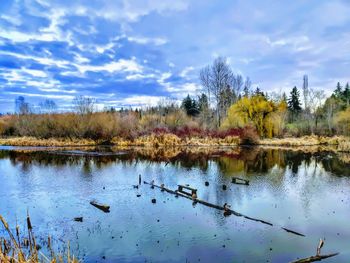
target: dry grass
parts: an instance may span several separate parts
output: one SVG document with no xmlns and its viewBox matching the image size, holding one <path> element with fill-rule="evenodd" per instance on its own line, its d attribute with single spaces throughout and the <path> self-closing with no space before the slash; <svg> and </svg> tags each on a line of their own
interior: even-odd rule
<svg viewBox="0 0 350 263">
<path fill-rule="evenodd" d="M 189 138 L 189 137 L 182 138 L 170 133 L 165 134 L 153 134 L 139 137 L 133 140 L 126 140 L 120 137 L 116 137 L 111 140 L 111 143 L 117 146 L 141 146 L 152 147 L 175 146 L 234 146 L 240 144 L 240 138 L 237 136 L 228 136 L 224 138 L 200 137 L 193 137 Z"/>
<path fill-rule="evenodd" d="M 305 136 L 298 138 L 288 138 L 276 139 L 278 138 L 270 139 L 264 139 L 259 141 L 260 146 L 261 145 L 276 146 L 287 146 L 287 147 L 291 146 L 295 147 L 296 146 L 313 146 L 326 145 L 330 146 L 332 145 L 336 146 L 337 151 L 350 152 L 350 138 L 348 137 L 340 136 L 328 137 L 316 136 L 312 135 L 314 136 Z"/>
<path fill-rule="evenodd" d="M 54 263 L 65 263 L 63 262 L 72 263 L 77 263 L 79 262 L 74 256 L 72 258 L 69 251 L 69 244 L 68 247 L 68 251 L 66 256 L 58 255 L 55 254 L 52 248 L 51 239 L 52 238 L 48 237 L 47 246 L 49 252 L 50 250 L 50 256 L 46 256 L 39 252 L 37 243 L 34 234 L 33 234 L 31 221 L 29 215 L 27 217 L 27 228 L 28 236 L 22 238 L 18 224 L 16 227 L 16 234 L 14 235 L 10 229 L 9 225 L 0 214 L 0 221 L 2 224 L 8 235 L 8 238 L 0 237 L 0 263 L 12 263 L 16 262 L 21 263 L 47 263 L 45 262 Z"/>
<path fill-rule="evenodd" d="M 12 137 L 10 138 L 0 138 L 0 145 L 13 146 L 39 146 L 52 147 L 73 146 L 86 146 L 97 145 L 97 142 L 93 140 L 87 139 L 59 139 L 54 138 L 46 139 L 40 139 L 32 137 Z"/>
</svg>

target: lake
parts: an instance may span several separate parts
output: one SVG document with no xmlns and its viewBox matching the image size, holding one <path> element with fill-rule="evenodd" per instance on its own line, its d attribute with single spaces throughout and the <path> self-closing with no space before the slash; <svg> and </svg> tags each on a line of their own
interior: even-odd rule
<svg viewBox="0 0 350 263">
<path fill-rule="evenodd" d="M 122 149 L 106 147 L 86 148 L 28 148 L 0 147 L 0 212 L 14 227 L 16 220 L 23 230 L 28 209 L 36 236 L 44 248 L 46 237 L 51 235 L 57 248 L 66 247 L 69 240 L 72 253 L 85 262 L 286 262 L 314 255 L 320 238 L 326 239 L 321 254 L 341 253 L 325 262 L 349 262 L 350 256 L 350 156 L 327 151 L 268 148 L 172 148 L 166 149 L 128 148 Z M 232 209 L 247 216 L 270 222 L 273 226 L 235 215 L 225 216 L 222 211 L 164 192 L 143 183 L 136 189 L 140 174 L 143 181 L 151 182 L 175 190 L 178 184 L 188 184 L 198 190 L 198 198 L 217 205 L 230 204 Z M 110 205 L 110 213 L 105 213 L 89 204 L 93 200 Z M 249 185 L 239 185 L 231 182 L 233 176 L 250 180 Z M 305 237 L 284 231 L 283 227 L 302 233 Z M 72 219 L 83 216 L 83 222 L 77 222 Z M 0 226 L 0 237 L 5 235 L 4 229 Z M 223 184 L 228 188 L 223 190 Z"/>
</svg>

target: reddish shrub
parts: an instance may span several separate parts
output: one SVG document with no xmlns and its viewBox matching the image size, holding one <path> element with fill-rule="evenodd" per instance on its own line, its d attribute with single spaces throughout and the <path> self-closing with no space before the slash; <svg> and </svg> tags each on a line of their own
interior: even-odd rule
<svg viewBox="0 0 350 263">
<path fill-rule="evenodd" d="M 242 133 L 240 137 L 241 139 L 241 144 L 246 145 L 251 145 L 258 144 L 259 140 L 259 136 L 255 128 L 251 126 L 247 126 L 242 129 Z"/>
</svg>

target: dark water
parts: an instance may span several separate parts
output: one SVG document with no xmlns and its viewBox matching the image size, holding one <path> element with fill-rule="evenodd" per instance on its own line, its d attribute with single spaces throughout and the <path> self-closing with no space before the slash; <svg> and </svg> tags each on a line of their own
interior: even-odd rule
<svg viewBox="0 0 350 263">
<path fill-rule="evenodd" d="M 349 158 L 329 152 L 306 153 L 301 151 L 256 148 L 203 150 L 191 149 L 160 149 L 156 151 L 148 149 L 119 150 L 115 149 L 43 150 L 3 148 L 0 152 L 0 213 L 10 222 L 17 222 L 24 229 L 27 209 L 31 216 L 36 236 L 43 241 L 50 233 L 57 247 L 64 247 L 69 240 L 73 254 L 86 262 L 285 262 L 314 255 L 320 238 L 326 238 L 322 254 L 340 251 L 340 255 L 326 262 L 350 262 L 350 193 Z M 164 183 L 169 189 L 176 189 L 178 184 L 189 184 L 198 189 L 198 198 L 217 204 L 229 203 L 237 212 L 271 222 L 271 226 L 232 215 L 226 218 L 221 211 L 198 204 L 193 206 L 192 201 L 143 185 L 138 190 L 132 186 L 137 184 L 139 173 L 145 181 L 154 180 L 156 184 Z M 106 214 L 90 205 L 92 199 L 111 205 L 111 212 Z M 250 180 L 250 186 L 231 184 L 232 175 Z M 286 227 L 304 234 L 304 237 L 285 232 L 281 227 Z M 85 220 L 81 223 L 72 220 L 78 216 L 83 216 Z M 224 183 L 228 186 L 226 192 L 221 188 Z M 157 204 L 151 204 L 151 198 L 156 198 Z M 0 235 L 5 235 L 0 227 Z M 206 180 L 211 185 L 205 186 Z"/>
</svg>

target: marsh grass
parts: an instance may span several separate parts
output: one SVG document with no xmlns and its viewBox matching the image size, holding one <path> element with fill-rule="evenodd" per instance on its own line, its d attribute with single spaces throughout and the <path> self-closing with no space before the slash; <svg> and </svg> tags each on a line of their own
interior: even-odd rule
<svg viewBox="0 0 350 263">
<path fill-rule="evenodd" d="M 285 146 L 289 147 L 290 146 L 294 147 L 303 146 L 335 146 L 336 151 L 345 152 L 350 152 L 350 138 L 343 136 L 326 137 L 320 136 L 313 135 L 309 136 L 305 136 L 296 138 L 296 137 L 277 139 L 279 138 L 269 139 L 264 139 L 259 141 L 259 145 L 276 146 Z"/>
<path fill-rule="evenodd" d="M 90 139 L 79 139 L 59 138 L 41 139 L 33 137 L 11 137 L 7 138 L 0 138 L 0 145 L 13 146 L 36 146 L 53 147 L 74 146 L 93 146 L 98 144 L 99 143 L 95 141 Z"/>
<path fill-rule="evenodd" d="M 9 225 L 4 218 L 0 214 L 0 221 L 6 232 L 9 237 L 0 237 L 0 262 L 3 263 L 47 263 L 65 263 L 63 262 L 72 263 L 77 263 L 79 262 L 75 257 L 70 255 L 69 242 L 68 244 L 67 251 L 68 251 L 66 255 L 57 254 L 53 251 L 52 246 L 51 238 L 48 236 L 47 245 L 47 249 L 51 255 L 47 256 L 40 252 L 40 248 L 37 243 L 34 235 L 31 220 L 29 215 L 27 215 L 27 232 L 25 238 L 22 234 L 18 225 L 16 227 L 16 235 L 12 232 Z"/>
</svg>

